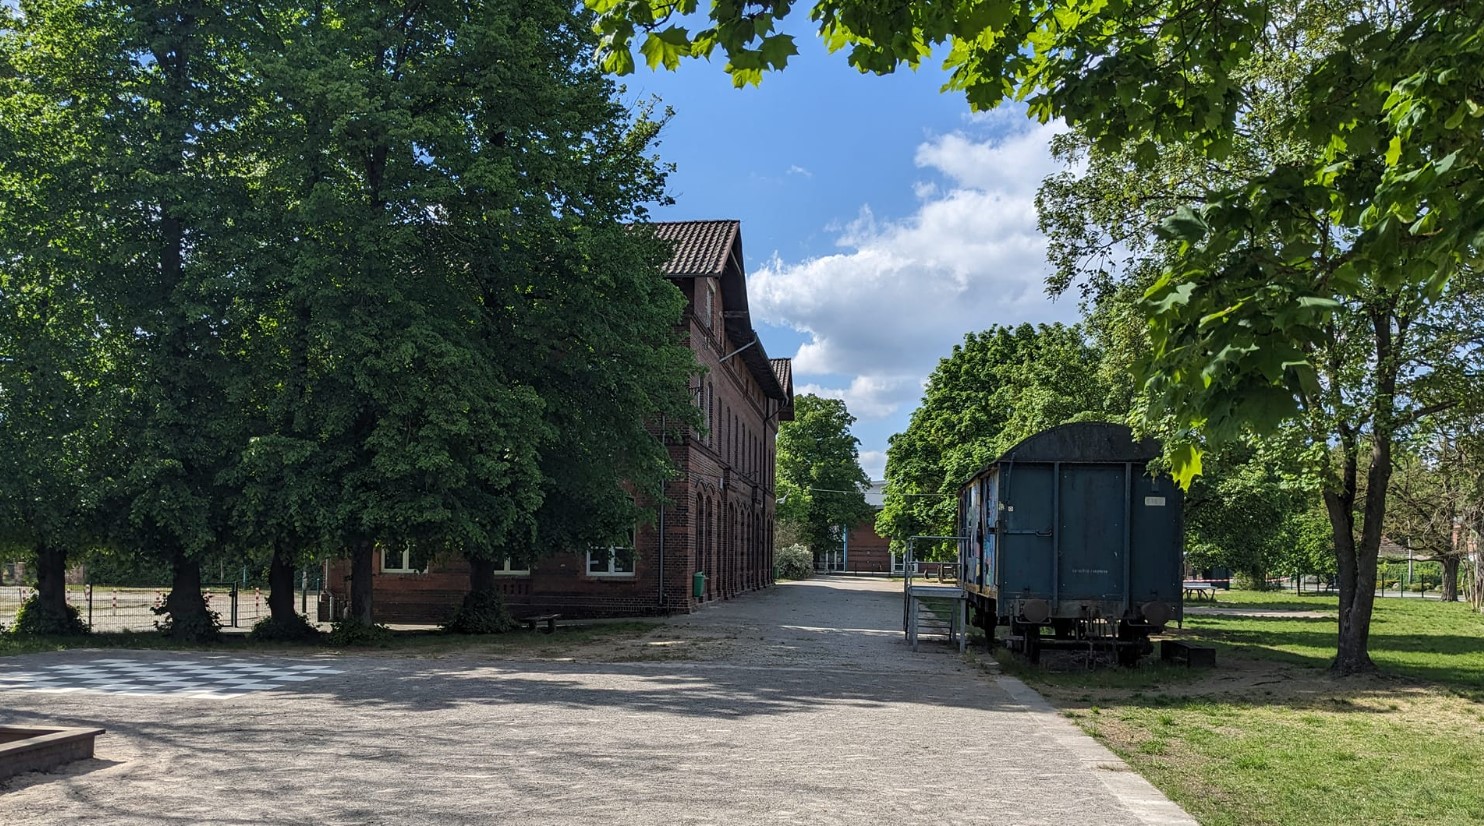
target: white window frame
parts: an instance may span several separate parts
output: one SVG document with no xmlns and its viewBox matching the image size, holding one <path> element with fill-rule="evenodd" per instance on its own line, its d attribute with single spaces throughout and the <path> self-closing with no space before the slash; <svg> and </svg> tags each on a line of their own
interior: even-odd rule
<svg viewBox="0 0 1484 826">
<path fill-rule="evenodd" d="M 410 545 L 404 545 L 399 549 L 394 549 L 383 546 L 381 550 L 382 560 L 381 569 L 382 573 L 405 574 L 423 573 L 425 569 L 411 568 L 411 549 Z M 394 557 L 401 565 L 396 567 L 389 564 Z"/>
<path fill-rule="evenodd" d="M 601 548 L 591 548 L 585 553 L 584 568 L 587 576 L 597 578 L 635 578 L 637 574 L 637 558 L 634 547 L 637 534 L 637 527 L 630 529 L 629 545 L 613 545 Z M 602 570 L 593 570 L 595 553 L 602 553 L 606 558 L 606 568 Z M 629 559 L 628 570 L 619 570 L 619 552 L 627 552 Z"/>
<path fill-rule="evenodd" d="M 531 573 L 529 567 L 525 568 L 512 568 L 513 563 L 512 558 L 507 556 L 501 560 L 494 568 L 494 574 L 497 576 L 527 576 Z"/>
</svg>

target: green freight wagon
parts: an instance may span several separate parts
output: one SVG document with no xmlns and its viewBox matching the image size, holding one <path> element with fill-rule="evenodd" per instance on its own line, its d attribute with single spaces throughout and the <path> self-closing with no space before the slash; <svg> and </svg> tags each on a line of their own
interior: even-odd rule
<svg viewBox="0 0 1484 826">
<path fill-rule="evenodd" d="M 1152 472 L 1149 464 L 1161 454 L 1160 444 L 1151 439 L 1136 442 L 1127 426 L 1104 423 L 1074 423 L 1045 430 L 1020 442 L 971 478 L 959 492 L 960 579 L 975 621 L 993 641 L 998 626 L 1008 629 L 1005 644 L 1036 662 L 1043 648 L 1110 649 L 1128 666 L 1153 649 L 1148 637 L 1183 616 L 1182 595 L 1183 524 L 1181 491 L 1167 475 Z"/>
</svg>

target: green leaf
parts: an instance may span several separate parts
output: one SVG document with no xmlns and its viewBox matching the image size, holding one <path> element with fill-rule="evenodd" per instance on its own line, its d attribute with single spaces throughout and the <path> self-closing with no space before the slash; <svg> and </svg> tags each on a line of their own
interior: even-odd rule
<svg viewBox="0 0 1484 826">
<path fill-rule="evenodd" d="M 769 37 L 763 40 L 761 45 L 762 59 L 767 66 L 774 69 L 782 69 L 786 67 L 788 58 L 799 53 L 792 35 L 781 34 Z"/>
<path fill-rule="evenodd" d="M 649 33 L 641 47 L 641 51 L 645 56 L 650 69 L 657 69 L 662 66 L 669 71 L 679 68 L 680 59 L 690 54 L 690 40 L 686 30 L 679 27 L 671 27 L 664 30 Z"/>
<path fill-rule="evenodd" d="M 1177 240 L 1192 244 L 1199 242 L 1209 232 L 1209 227 L 1204 218 L 1188 206 L 1181 206 L 1171 215 L 1162 220 L 1158 225 L 1157 232 L 1161 238 L 1168 240 Z"/>
<path fill-rule="evenodd" d="M 636 68 L 632 53 L 626 48 L 606 51 L 601 58 L 600 64 L 604 72 L 615 75 L 622 76 L 632 74 Z"/>
<path fill-rule="evenodd" d="M 1173 475 L 1177 484 L 1184 490 L 1188 492 L 1194 479 L 1202 473 L 1202 452 L 1196 444 L 1186 443 L 1175 447 L 1170 456 Z"/>
</svg>

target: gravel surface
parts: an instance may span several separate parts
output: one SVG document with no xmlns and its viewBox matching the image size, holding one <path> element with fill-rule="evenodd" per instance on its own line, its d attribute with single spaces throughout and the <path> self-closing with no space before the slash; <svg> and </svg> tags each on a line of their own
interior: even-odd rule
<svg viewBox="0 0 1484 826">
<path fill-rule="evenodd" d="M 1195 822 L 1025 687 L 934 643 L 913 654 L 902 639 L 899 583 L 827 579 L 785 584 L 671 620 L 633 647 L 635 662 L 553 661 L 536 662 L 337 656 L 310 658 L 236 657 L 266 665 L 300 663 L 331 664 L 339 673 L 225 699 L 75 691 L 61 694 L 9 689 L 0 697 L 0 723 L 104 727 L 95 758 L 50 774 L 27 774 L 0 784 L 0 823 L 737 823 L 986 823 L 1111 824 Z M 0 660 L 0 674 L 123 657 L 146 663 L 210 658 L 195 653 L 62 651 Z"/>
</svg>

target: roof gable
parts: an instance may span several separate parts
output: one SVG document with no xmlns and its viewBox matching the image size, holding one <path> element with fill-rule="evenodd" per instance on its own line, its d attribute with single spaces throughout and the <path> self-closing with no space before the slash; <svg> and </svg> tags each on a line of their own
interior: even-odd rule
<svg viewBox="0 0 1484 826">
<path fill-rule="evenodd" d="M 735 220 L 702 220 L 694 221 L 660 222 L 651 224 L 657 237 L 672 244 L 674 252 L 662 270 L 667 277 L 722 277 L 734 248 L 739 262 L 741 257 L 740 242 L 740 222 Z"/>
<path fill-rule="evenodd" d="M 741 359 L 766 396 L 780 402 L 780 418 L 792 415 L 791 376 L 780 376 L 773 362 L 786 360 L 770 360 L 750 320 L 741 245 L 740 222 L 736 220 L 703 220 L 697 221 L 657 222 L 650 225 L 657 238 L 672 244 L 672 256 L 661 270 L 669 278 L 715 277 L 720 280 L 724 328 L 727 336 L 738 349 L 732 355 Z"/>
</svg>

